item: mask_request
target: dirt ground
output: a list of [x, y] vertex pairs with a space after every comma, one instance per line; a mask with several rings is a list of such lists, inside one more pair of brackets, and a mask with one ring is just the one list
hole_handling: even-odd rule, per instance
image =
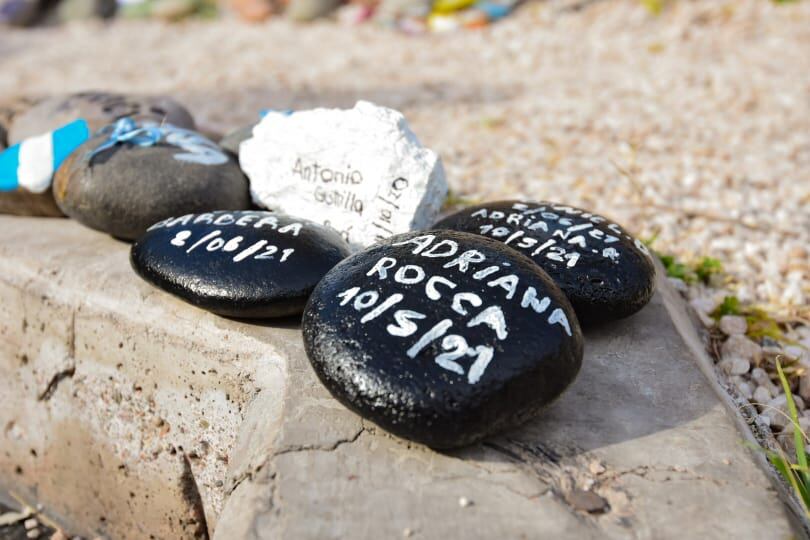
[[678, 1], [656, 17], [635, 0], [593, 2], [543, 1], [529, 3], [506, 20], [483, 30], [409, 37], [372, 24], [350, 27], [327, 21], [301, 27], [277, 20], [255, 26], [229, 19], [168, 24], [149, 22], [80, 23], [65, 27], [1, 32], [0, 39], [0, 98], [92, 89], [171, 94], [188, 105], [205, 130], [222, 133], [255, 120], [260, 109], [351, 105], [360, 97], [402, 110], [423, 142], [441, 153], [453, 192], [474, 199], [517, 197], [543, 198], [583, 206], [614, 218], [645, 239], [655, 237], [654, 248], [689, 259], [708, 254], [722, 260], [740, 299], [760, 302], [784, 312], [806, 313], [810, 284], [810, 2], [776, 4], [766, 0]]

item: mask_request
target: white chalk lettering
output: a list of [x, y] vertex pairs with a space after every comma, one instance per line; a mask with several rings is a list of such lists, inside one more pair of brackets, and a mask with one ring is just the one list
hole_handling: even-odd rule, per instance
[[565, 314], [561, 308], [556, 308], [551, 314], [548, 319], [548, 324], [558, 324], [562, 326], [570, 337], [572, 334], [570, 327], [569, 322]]
[[394, 319], [397, 324], [396, 326], [392, 324], [388, 325], [386, 329], [391, 335], [401, 337], [406, 337], [415, 333], [418, 328], [416, 324], [411, 321], [416, 320], [425, 319], [427, 315], [411, 310], [397, 310], [394, 314]]
[[[396, 282], [404, 284], [413, 284], [421, 282], [425, 277], [425, 272], [420, 266], [414, 265], [405, 265], [398, 269], [394, 276]], [[411, 272], [411, 276], [406, 275]]]
[[480, 307], [482, 304], [482, 299], [477, 294], [469, 292], [462, 292], [454, 295], [451, 307], [453, 310], [461, 315], [467, 315], [468, 313], [466, 309], [462, 306], [462, 302], [467, 302], [474, 307]]
[[442, 283], [447, 286], [451, 289], [455, 289], [457, 285], [453, 282], [443, 277], [439, 276], [432, 276], [427, 282], [425, 287], [425, 291], [428, 298], [432, 300], [439, 300], [441, 296], [440, 292], [436, 288], [436, 283]]
[[477, 315], [467, 323], [467, 327], [469, 328], [484, 324], [493, 329], [500, 340], [506, 339], [508, 335], [508, 331], [503, 313], [499, 306], [490, 306]]

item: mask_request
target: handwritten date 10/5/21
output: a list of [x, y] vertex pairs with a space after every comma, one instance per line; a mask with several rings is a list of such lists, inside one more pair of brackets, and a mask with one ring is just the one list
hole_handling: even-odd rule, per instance
[[244, 242], [244, 237], [240, 235], [228, 239], [222, 238], [222, 230], [216, 229], [196, 240], [192, 240], [193, 232], [189, 230], [180, 230], [170, 242], [174, 247], [185, 248], [185, 252], [189, 254], [199, 248], [209, 252], [234, 253], [232, 261], [238, 263], [252, 257], [257, 260], [274, 260], [278, 256], [278, 262], [284, 262], [295, 252], [294, 248], [289, 248], [279, 251], [278, 247], [268, 243], [267, 239], [261, 239], [249, 245]]
[[[434, 361], [442, 368], [466, 377], [468, 384], [474, 384], [479, 381], [494, 356], [494, 348], [485, 345], [471, 346], [463, 336], [455, 334], [447, 334], [454, 324], [450, 318], [445, 318], [434, 325], [406, 350], [406, 355], [413, 359], [432, 343], [441, 339], [440, 344], [443, 352], [435, 357]], [[381, 301], [379, 293], [373, 290], [361, 291], [360, 287], [353, 287], [338, 294], [341, 306], [351, 305], [358, 312], [365, 312], [360, 320], [361, 324], [365, 324], [378, 317], [403, 300], [405, 295], [396, 293]], [[427, 318], [425, 314], [411, 310], [396, 310], [393, 314], [395, 324], [387, 325], [386, 330], [390, 335], [404, 338], [414, 334], [419, 330], [416, 321]], [[471, 320], [466, 326], [471, 327], [481, 324], [492, 325], [492, 317], [494, 312], [500, 313], [500, 308], [493, 305]], [[466, 358], [474, 359], [467, 372], [458, 361]], [[498, 325], [498, 339], [505, 339], [506, 335], [505, 328]]]

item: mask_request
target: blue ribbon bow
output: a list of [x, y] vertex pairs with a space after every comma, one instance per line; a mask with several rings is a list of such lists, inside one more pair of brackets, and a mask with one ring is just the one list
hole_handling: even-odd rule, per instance
[[118, 119], [114, 124], [103, 129], [102, 133], [111, 129], [108, 139], [94, 150], [88, 154], [88, 160], [92, 160], [97, 155], [117, 145], [126, 143], [143, 147], [153, 146], [161, 140], [163, 135], [161, 129], [156, 126], [140, 126], [130, 117]]

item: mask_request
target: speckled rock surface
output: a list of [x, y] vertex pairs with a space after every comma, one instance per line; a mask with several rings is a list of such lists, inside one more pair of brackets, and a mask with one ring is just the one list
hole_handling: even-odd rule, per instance
[[453, 231], [401, 234], [347, 259], [325, 276], [312, 295], [303, 318], [304, 341], [313, 368], [332, 394], [345, 405], [397, 435], [436, 447], [457, 447], [526, 420], [565, 391], [580, 369], [583, 345], [581, 331], [568, 301], [545, 273], [526, 258], [491, 240]]
[[648, 249], [619, 225], [589, 211], [553, 202], [499, 201], [486, 203], [462, 210], [439, 221], [434, 227], [464, 231], [496, 239], [528, 256], [551, 276], [572, 303], [579, 319], [584, 324], [602, 322], [626, 317], [640, 310], [653, 295], [655, 271]]
[[[153, 146], [143, 147], [124, 143], [92, 156], [92, 152], [107, 141], [107, 135], [97, 135], [81, 146], [60, 166], [55, 175], [53, 191], [56, 202], [65, 214], [87, 226], [123, 239], [135, 239], [143, 235], [149, 226], [169, 217], [218, 210], [241, 210], [251, 207], [247, 181], [235, 161], [212, 142], [195, 133], [181, 130], [175, 139], [169, 137]], [[162, 130], [170, 129], [163, 125]]]
[[350, 253], [348, 246], [336, 232], [298, 218], [264, 212], [217, 212], [172, 218], [156, 224], [131, 247], [131, 262], [135, 271], [148, 281], [196, 306], [225, 316], [254, 318], [287, 316], [301, 313], [309, 295], [323, 276]]

